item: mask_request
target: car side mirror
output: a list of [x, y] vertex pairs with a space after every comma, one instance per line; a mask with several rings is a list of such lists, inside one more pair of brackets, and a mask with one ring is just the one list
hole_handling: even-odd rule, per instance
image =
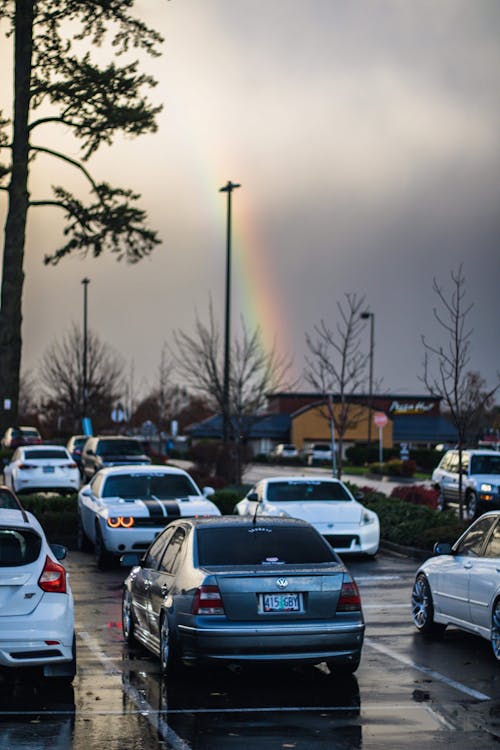
[[447, 543], [438, 542], [433, 546], [433, 551], [435, 555], [448, 555], [452, 553], [452, 548], [451, 544]]
[[139, 566], [142, 560], [142, 556], [137, 553], [126, 553], [120, 557], [120, 563], [121, 567], [132, 567]]
[[80, 490], [81, 495], [88, 497], [91, 497], [93, 493], [91, 488], [90, 485], [86, 485]]
[[65, 546], [58, 544], [50, 544], [50, 547], [57, 560], [63, 560], [66, 558], [67, 554], [67, 549]]
[[247, 497], [247, 500], [251, 502], [257, 502], [259, 501], [259, 497], [257, 492], [250, 492]]
[[215, 494], [215, 492], [214, 488], [209, 486], [205, 486], [202, 491], [203, 495], [207, 498], [210, 497]]

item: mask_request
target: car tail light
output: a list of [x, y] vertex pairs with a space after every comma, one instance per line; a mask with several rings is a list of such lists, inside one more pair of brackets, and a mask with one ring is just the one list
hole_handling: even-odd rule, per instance
[[73, 462], [69, 463], [61, 464], [61, 467], [64, 468], [70, 468], [74, 469], [77, 468], [77, 464]]
[[219, 589], [217, 586], [211, 585], [204, 585], [199, 587], [195, 594], [192, 610], [192, 613], [196, 615], [225, 615], [224, 608]]
[[38, 584], [41, 589], [47, 592], [60, 593], [67, 593], [66, 582], [66, 571], [64, 567], [58, 563], [53, 561], [47, 555], [43, 571], [38, 581]]
[[18, 468], [24, 470], [28, 470], [36, 468], [38, 468], [34, 465], [23, 463], [22, 463], [18, 465]]
[[358, 588], [354, 581], [348, 581], [343, 583], [337, 606], [337, 612], [361, 611], [361, 600]]

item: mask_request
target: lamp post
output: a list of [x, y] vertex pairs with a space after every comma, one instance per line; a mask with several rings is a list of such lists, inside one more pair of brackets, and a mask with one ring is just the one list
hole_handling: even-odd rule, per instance
[[369, 362], [369, 402], [368, 404], [369, 408], [368, 419], [368, 444], [371, 448], [372, 410], [373, 392], [373, 372], [374, 350], [374, 313], [370, 311], [364, 311], [360, 317], [365, 320], [370, 318], [370, 339]]
[[83, 413], [81, 417], [86, 418], [87, 414], [88, 387], [87, 376], [87, 296], [88, 284], [90, 283], [90, 279], [84, 278], [81, 282], [84, 288], [83, 324], [83, 342], [82, 365], [83, 380], [82, 395], [82, 409]]
[[228, 181], [226, 185], [220, 188], [218, 192], [223, 192], [227, 193], [227, 223], [226, 246], [226, 274], [225, 297], [225, 327], [224, 350], [223, 406], [222, 410], [223, 426], [223, 442], [227, 444], [229, 437], [229, 386], [230, 364], [230, 329], [231, 285], [231, 193], [235, 189], [242, 186]]

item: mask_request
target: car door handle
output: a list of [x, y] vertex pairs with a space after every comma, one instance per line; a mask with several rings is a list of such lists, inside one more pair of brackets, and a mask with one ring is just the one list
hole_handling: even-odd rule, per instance
[[471, 569], [472, 567], [472, 562], [465, 562], [463, 566], [466, 569]]

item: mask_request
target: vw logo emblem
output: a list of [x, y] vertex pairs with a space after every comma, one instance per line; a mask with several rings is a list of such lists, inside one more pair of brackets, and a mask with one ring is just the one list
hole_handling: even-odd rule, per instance
[[278, 588], [283, 589], [287, 588], [288, 586], [288, 581], [286, 578], [282, 577], [281, 577], [276, 580], [276, 584]]

